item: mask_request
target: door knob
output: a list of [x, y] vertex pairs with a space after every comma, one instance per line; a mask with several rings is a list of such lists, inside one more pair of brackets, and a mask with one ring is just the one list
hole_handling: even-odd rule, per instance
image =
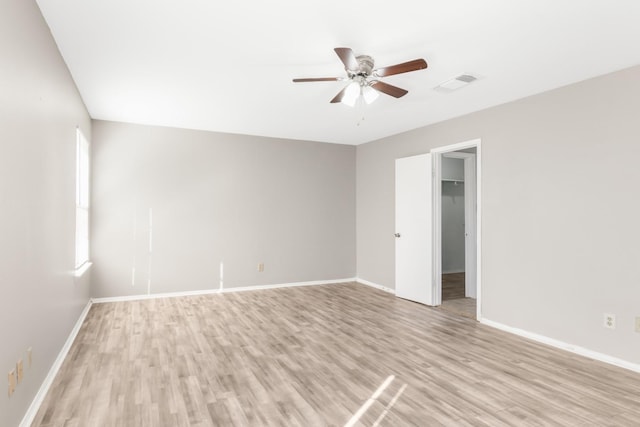
[[393, 235], [397, 238], [400, 238], [401, 236], [401, 234], [400, 233], [396, 233]]

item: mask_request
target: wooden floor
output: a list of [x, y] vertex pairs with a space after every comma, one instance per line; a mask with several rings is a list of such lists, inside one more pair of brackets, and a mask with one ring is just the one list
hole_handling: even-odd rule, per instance
[[39, 426], [327, 426], [541, 426], [638, 426], [640, 422], [640, 375], [522, 339], [471, 320], [397, 298], [357, 283], [342, 284], [100, 304], [94, 304], [32, 425]]
[[443, 301], [447, 300], [465, 298], [465, 272], [459, 273], [452, 273], [442, 274], [442, 299]]
[[458, 298], [460, 299], [443, 300], [439, 308], [440, 309], [454, 315], [462, 316], [471, 319], [477, 319], [477, 304], [476, 299], [470, 298]]
[[442, 299], [440, 309], [453, 314], [473, 319], [477, 319], [476, 299], [465, 297], [465, 272], [460, 273], [448, 273], [442, 275]]

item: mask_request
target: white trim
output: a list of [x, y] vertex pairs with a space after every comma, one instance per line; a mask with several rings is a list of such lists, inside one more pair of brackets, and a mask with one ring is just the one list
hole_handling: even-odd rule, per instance
[[481, 139], [477, 138], [479, 139], [475, 139], [463, 142], [453, 144], [441, 147], [432, 148], [430, 151], [432, 153], [443, 153], [452, 151], [456, 151], [469, 148], [472, 148], [480, 145]]
[[482, 144], [480, 138], [474, 141], [476, 149], [476, 162], [475, 166], [476, 178], [476, 186], [475, 190], [476, 202], [476, 257], [477, 261], [476, 266], [476, 290], [477, 294], [476, 305], [476, 318], [481, 320], [482, 316], [482, 243], [482, 199], [481, 195], [482, 191]]
[[342, 279], [287, 283], [281, 284], [261, 285], [242, 287], [235, 287], [219, 289], [211, 289], [191, 291], [152, 294], [148, 294], [125, 296], [113, 297], [93, 298], [92, 303], [102, 303], [141, 300], [190, 296], [226, 293], [250, 291], [272, 289], [293, 287], [309, 286], [331, 284], [337, 284], [356, 281], [356, 277]]
[[[443, 157], [455, 159], [464, 159], [468, 158], [473, 155], [475, 155], [473, 153], [459, 152], [453, 151], [455, 152], [447, 152], [449, 151], [441, 153]], [[462, 181], [460, 180], [452, 180], [455, 181]], [[441, 179], [444, 180], [446, 179]]]
[[442, 304], [442, 182], [442, 153], [435, 153], [433, 157], [433, 185], [432, 216], [433, 237], [432, 246], [432, 252], [433, 256], [432, 267], [431, 289], [434, 307]]
[[91, 261], [87, 261], [84, 263], [76, 269], [74, 271], [74, 277], [79, 278], [83, 276], [90, 268], [92, 266], [92, 262]]
[[381, 290], [388, 293], [396, 295], [395, 294], [395, 290], [392, 289], [360, 278], [356, 278], [355, 281], [361, 284]]
[[476, 238], [477, 228], [476, 210], [477, 206], [476, 189], [477, 185], [476, 166], [477, 161], [475, 154], [461, 153], [466, 155], [464, 158], [464, 172], [465, 180], [464, 184], [465, 222], [465, 283], [472, 283], [472, 286], [465, 286], [465, 297], [477, 299], [477, 273], [476, 275], [477, 262], [475, 262], [477, 250], [479, 244]]
[[612, 365], [640, 373], [640, 364], [634, 363], [605, 354], [574, 345], [542, 335], [506, 325], [491, 320], [479, 318], [480, 323], [488, 326], [532, 340], [544, 344], [582, 356]]
[[50, 369], [24, 416], [19, 426], [22, 427], [29, 427], [32, 423], [41, 405], [65, 359], [74, 341], [77, 336], [92, 305], [92, 301], [89, 301], [80, 315], [74, 327], [68, 337], [64, 345]]

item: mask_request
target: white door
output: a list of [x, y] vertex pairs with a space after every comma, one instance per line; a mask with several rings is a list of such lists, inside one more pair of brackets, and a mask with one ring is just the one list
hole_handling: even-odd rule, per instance
[[398, 297], [433, 306], [432, 255], [432, 164], [431, 153], [411, 157], [396, 159], [396, 245], [396, 277], [395, 290]]

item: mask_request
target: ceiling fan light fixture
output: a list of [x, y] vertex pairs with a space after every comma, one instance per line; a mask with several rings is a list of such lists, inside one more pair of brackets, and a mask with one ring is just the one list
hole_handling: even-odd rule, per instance
[[365, 101], [368, 105], [375, 101], [378, 98], [379, 94], [376, 90], [369, 86], [364, 86], [362, 89], [362, 95]]
[[360, 82], [353, 81], [348, 85], [342, 98], [341, 102], [351, 107], [354, 107], [357, 100], [360, 95]]

